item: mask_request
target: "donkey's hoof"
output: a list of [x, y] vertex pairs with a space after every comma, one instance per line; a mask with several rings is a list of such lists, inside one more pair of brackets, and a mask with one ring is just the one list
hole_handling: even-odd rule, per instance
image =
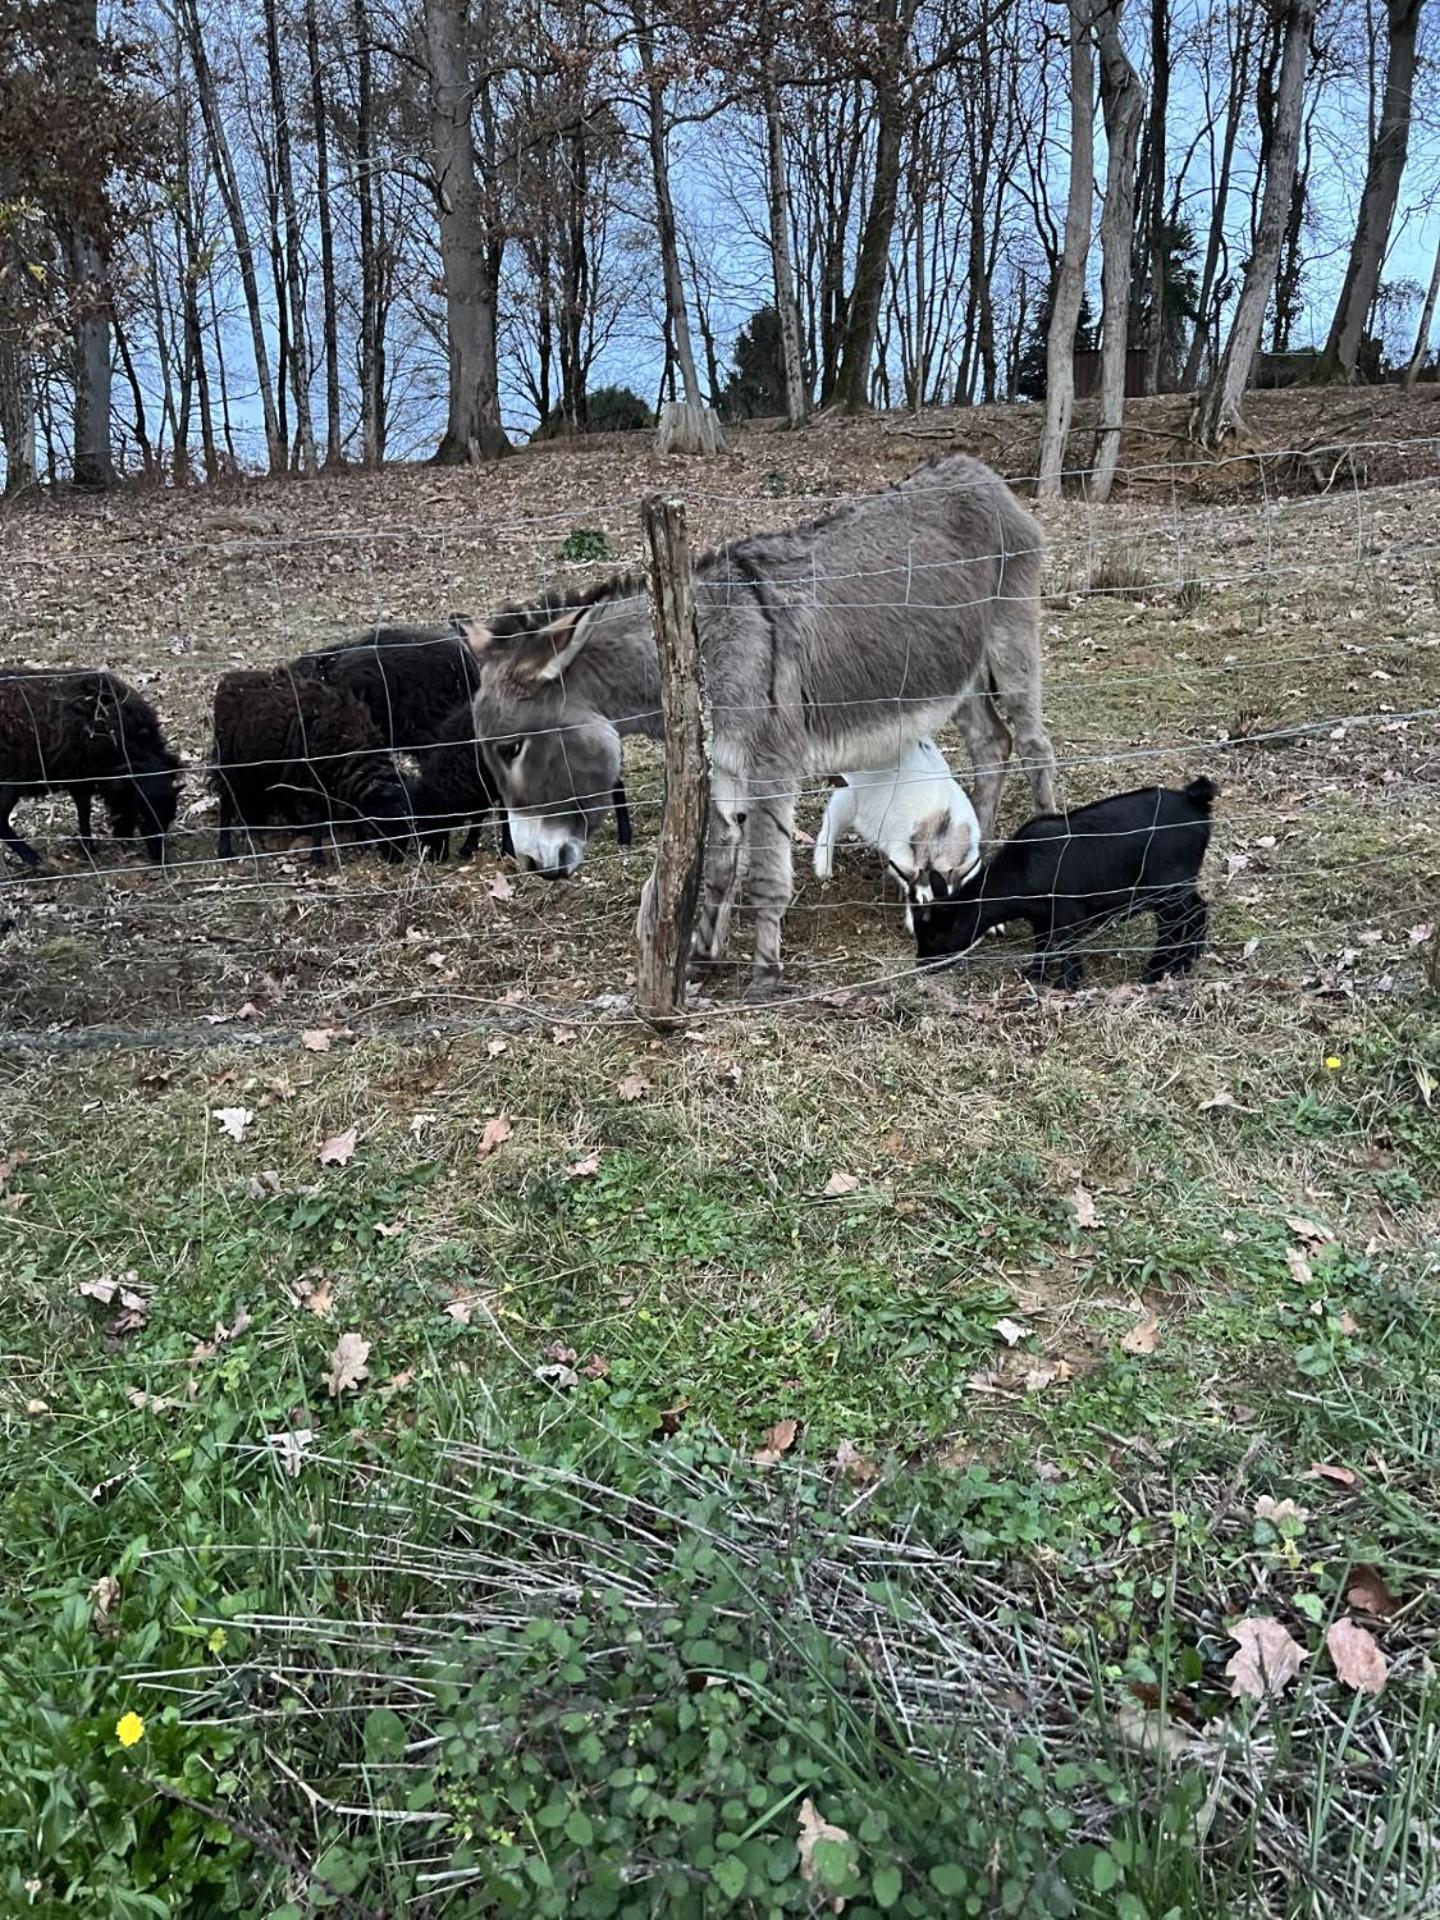
[[745, 988], [743, 999], [748, 1004], [762, 1004], [776, 1001], [787, 996], [789, 990], [783, 974], [778, 971], [766, 971], [752, 974]]

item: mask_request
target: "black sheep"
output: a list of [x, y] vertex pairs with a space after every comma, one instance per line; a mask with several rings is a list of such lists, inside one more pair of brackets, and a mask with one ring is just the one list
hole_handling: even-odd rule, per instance
[[393, 750], [412, 752], [438, 739], [460, 705], [471, 700], [480, 682], [480, 665], [473, 650], [458, 631], [398, 626], [379, 626], [334, 646], [300, 655], [293, 663], [294, 671], [351, 693], [370, 713], [385, 745]]
[[232, 857], [234, 827], [250, 830], [276, 822], [312, 831], [312, 861], [323, 861], [322, 843], [326, 828], [341, 825], [360, 829], [363, 839], [379, 843], [387, 859], [400, 859], [413, 831], [407, 788], [368, 710], [346, 690], [282, 668], [227, 672], [217, 685], [214, 707], [214, 777], [220, 800], [219, 857]]
[[1082, 964], [1075, 947], [1087, 933], [1106, 922], [1152, 912], [1156, 922], [1156, 943], [1141, 975], [1146, 984], [1193, 969], [1203, 949], [1209, 910], [1196, 884], [1210, 836], [1215, 784], [1201, 776], [1180, 791], [1153, 786], [1114, 796], [1069, 813], [1037, 816], [1004, 843], [970, 880], [950, 891], [933, 875], [935, 901], [914, 908], [918, 957], [923, 961], [964, 954], [986, 933], [1015, 918], [1029, 921], [1036, 944], [1026, 974], [1039, 981], [1074, 989], [1082, 980]]
[[156, 864], [164, 860], [165, 838], [175, 819], [180, 784], [178, 759], [167, 748], [154, 710], [140, 694], [106, 669], [34, 669], [4, 666], [0, 668], [0, 838], [26, 865], [38, 865], [43, 857], [16, 833], [9, 817], [18, 798], [54, 791], [69, 792], [74, 802], [81, 845], [93, 857], [92, 802], [97, 793], [104, 802], [114, 835], [125, 840], [139, 838], [148, 857]]
[[[476, 735], [471, 702], [466, 701], [449, 715], [433, 742], [416, 750], [420, 771], [411, 793], [422, 852], [434, 861], [448, 858], [451, 831], [462, 826], [469, 828], [458, 857], [467, 859], [476, 851], [483, 822], [491, 813], [500, 812], [502, 851], [513, 854], [509, 823]], [[619, 844], [630, 846], [631, 827], [623, 784], [616, 787], [613, 798]]]

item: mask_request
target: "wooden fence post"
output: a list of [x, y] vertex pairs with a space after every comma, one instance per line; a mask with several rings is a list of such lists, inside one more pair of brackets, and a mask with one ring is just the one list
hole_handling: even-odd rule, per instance
[[656, 495], [642, 502], [642, 516], [651, 555], [650, 583], [655, 637], [659, 659], [664, 737], [664, 802], [654, 865], [643, 892], [637, 928], [636, 1007], [642, 1017], [659, 1028], [674, 1024], [683, 1011], [685, 977], [704, 860], [709, 788], [703, 716], [701, 660], [694, 591], [683, 503]]

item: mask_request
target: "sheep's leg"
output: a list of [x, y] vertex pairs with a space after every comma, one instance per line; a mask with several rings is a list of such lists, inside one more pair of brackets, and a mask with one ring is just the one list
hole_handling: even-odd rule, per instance
[[617, 841], [620, 847], [627, 848], [632, 844], [632, 825], [623, 783], [617, 783], [612, 796], [616, 827]]
[[1025, 977], [1035, 983], [1069, 991], [1077, 990], [1083, 982], [1083, 963], [1074, 947], [1046, 934], [1038, 937], [1030, 960], [1025, 967]]
[[691, 966], [701, 972], [720, 964], [727, 949], [730, 923], [739, 882], [740, 859], [747, 818], [745, 783], [717, 769], [712, 789], [704, 869], [704, 899], [693, 943]]
[[42, 864], [42, 856], [19, 836], [12, 826], [10, 817], [14, 804], [20, 796], [18, 789], [0, 786], [0, 843], [10, 848], [26, 866], [37, 866]]
[[228, 782], [222, 778], [219, 782], [219, 827], [217, 845], [217, 858], [227, 860], [234, 857], [233, 835], [238, 813], [233, 792]]
[[996, 836], [1001, 795], [1011, 748], [1010, 736], [992, 699], [977, 687], [966, 694], [955, 714], [955, 722], [963, 733], [974, 770], [972, 794], [983, 840], [993, 840]]
[[80, 849], [89, 860], [94, 861], [96, 853], [93, 835], [93, 795], [89, 788], [74, 788], [72, 792], [77, 821], [77, 838]]
[[1208, 921], [1208, 906], [1197, 890], [1190, 888], [1167, 900], [1155, 909], [1156, 945], [1142, 972], [1142, 984], [1154, 984], [1169, 975], [1179, 976], [1192, 971], [1203, 951]]

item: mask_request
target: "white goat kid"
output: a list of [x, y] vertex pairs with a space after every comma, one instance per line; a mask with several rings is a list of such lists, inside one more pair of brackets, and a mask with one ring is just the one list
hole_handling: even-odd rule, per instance
[[844, 782], [831, 794], [814, 850], [814, 872], [823, 882], [832, 876], [835, 846], [851, 832], [877, 851], [906, 891], [906, 930], [913, 930], [911, 907], [914, 902], [929, 902], [932, 896], [927, 876], [933, 869], [952, 886], [964, 880], [981, 862], [980, 829], [976, 812], [966, 792], [951, 775], [948, 762], [932, 740], [924, 739], [911, 743], [896, 766], [883, 769], [848, 772], [837, 777]]

